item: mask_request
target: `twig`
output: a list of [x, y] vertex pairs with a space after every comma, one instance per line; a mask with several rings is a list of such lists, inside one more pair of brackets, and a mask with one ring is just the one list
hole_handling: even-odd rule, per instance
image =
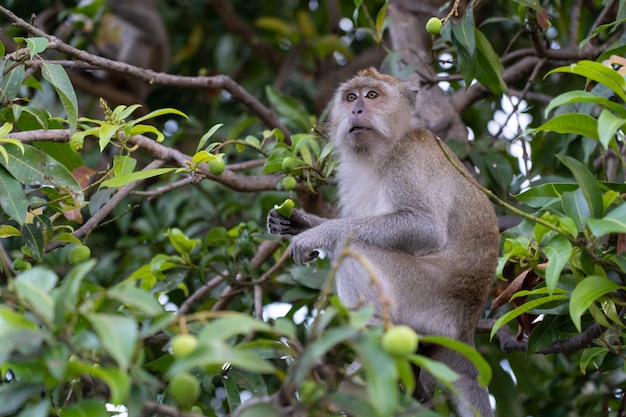
[[[234, 295], [241, 291], [241, 286], [253, 285], [257, 285], [264, 281], [278, 269], [286, 257], [288, 258], [288, 250], [281, 258], [282, 262], [280, 261], [271, 268], [258, 279], [252, 282], [244, 282], [241, 276], [235, 279], [235, 281], [225, 288], [222, 292], [217, 303], [212, 307], [211, 311], [216, 311], [224, 309], [231, 300]], [[269, 259], [276, 250], [281, 247], [280, 243], [271, 240], [263, 241], [251, 261], [252, 266], [256, 268], [261, 266], [267, 259]]]
[[157, 197], [175, 189], [179, 188], [194, 182], [196, 180], [193, 176], [190, 176], [150, 191], [134, 191], [133, 194], [146, 197], [151, 198]]

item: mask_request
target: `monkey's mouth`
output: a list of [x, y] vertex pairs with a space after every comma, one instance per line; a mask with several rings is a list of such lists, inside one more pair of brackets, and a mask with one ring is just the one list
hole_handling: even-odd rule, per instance
[[349, 131], [349, 133], [358, 133], [367, 131], [371, 130], [370, 128], [363, 126], [353, 126]]

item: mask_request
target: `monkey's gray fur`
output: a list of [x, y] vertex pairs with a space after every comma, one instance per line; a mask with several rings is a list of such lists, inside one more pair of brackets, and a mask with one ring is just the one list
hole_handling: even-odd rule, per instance
[[[306, 263], [318, 257], [317, 249], [323, 249], [336, 259], [349, 236], [354, 237], [349, 247], [369, 259], [379, 279], [384, 294], [391, 302], [390, 313], [393, 324], [407, 324], [421, 334], [448, 336], [473, 346], [475, 325], [483, 310], [494, 275], [499, 247], [499, 235], [495, 213], [487, 197], [453, 166], [442, 149], [461, 166], [450, 150], [431, 133], [420, 127], [416, 114], [416, 92], [406, 83], [368, 68], [338, 88], [330, 107], [328, 131], [337, 151], [340, 164], [337, 172], [340, 219], [324, 219], [296, 209], [288, 220], [273, 210], [268, 214], [268, 230], [275, 235], [293, 235], [291, 246], [295, 263]], [[459, 354], [437, 346], [430, 346], [424, 353], [435, 359], [443, 361], [461, 375], [456, 384], [460, 394], [454, 400], [459, 416], [474, 416], [473, 407], [484, 417], [493, 417], [487, 391], [476, 383], [476, 368]], [[349, 308], [369, 302], [380, 308], [380, 297], [362, 265], [354, 258], [346, 257], [339, 267], [336, 279], [337, 294]], [[428, 398], [434, 387], [434, 378], [421, 371], [420, 380]]]

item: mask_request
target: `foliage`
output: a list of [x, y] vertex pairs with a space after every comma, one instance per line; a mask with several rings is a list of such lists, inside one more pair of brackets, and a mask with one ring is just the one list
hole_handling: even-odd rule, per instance
[[[384, 35], [394, 23], [388, 16], [393, 1], [336, 2], [336, 11], [351, 24], [343, 33], [326, 25], [331, 12], [321, 4], [288, 2], [278, 11], [274, 4], [214, 1], [215, 10], [203, 3], [160, 2], [174, 53], [168, 77], [71, 48], [93, 51], [102, 41], [91, 28], [108, 19], [104, 1], [67, 6], [62, 15], [72, 31], [60, 40], [34, 28], [2, 7], [0, 13], [20, 28], [8, 28], [0, 46], [0, 358], [0, 416], [106, 416], [122, 411], [131, 416], [191, 414], [213, 416], [450, 415], [447, 398], [457, 374], [420, 354], [394, 355], [382, 341], [393, 325], [368, 326], [374, 311], [368, 306], [348, 311], [332, 293], [335, 266], [323, 259], [310, 266], [291, 265], [286, 242], [271, 237], [263, 230], [267, 210], [289, 197], [307, 209], [320, 209], [332, 194], [335, 160], [316, 115], [324, 112], [316, 100], [326, 73], [340, 70], [376, 48], [386, 51], [382, 66], [399, 76], [424, 72], [387, 47]], [[439, 344], [460, 352], [477, 366], [479, 382], [490, 387], [499, 415], [619, 415], [624, 412], [626, 257], [626, 215], [623, 150], [626, 107], [624, 4], [598, 1], [578, 18], [569, 12], [573, 2], [491, 1], [442, 10], [442, 34], [431, 38], [432, 68], [446, 84], [446, 99], [455, 100], [474, 136], [470, 144], [448, 141], [462, 160], [472, 166], [500, 214], [513, 214], [523, 221], [503, 233], [494, 303], [486, 312], [476, 348], [433, 335], [418, 335], [419, 344]], [[76, 77], [86, 65], [152, 83], [152, 93], [131, 103], [109, 101], [78, 91]], [[414, 365], [426, 369], [442, 383], [429, 410], [412, 398]], [[9, 7], [23, 18], [52, 6], [47, 0], [30, 4], [9, 1]], [[508, 97], [519, 97], [500, 128], [487, 130]], [[520, 125], [514, 135], [504, 135], [505, 123], [532, 117], [534, 128]], [[173, 341], [185, 334], [192, 343], [185, 353], [172, 352]], [[236, 4], [239, 27], [218, 13]], [[516, 323], [521, 343], [510, 333]], [[117, 80], [104, 79], [111, 89]], [[189, 389], [175, 386], [182, 379]]]

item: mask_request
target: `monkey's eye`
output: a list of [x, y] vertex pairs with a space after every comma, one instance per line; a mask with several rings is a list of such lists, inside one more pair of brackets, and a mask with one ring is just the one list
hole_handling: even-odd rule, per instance
[[349, 102], [353, 101], [357, 99], [357, 95], [353, 93], [349, 93], [346, 97], [347, 101], [349, 101]]
[[369, 91], [366, 95], [367, 98], [372, 99], [373, 99], [379, 96], [379, 95], [380, 94], [375, 91]]

